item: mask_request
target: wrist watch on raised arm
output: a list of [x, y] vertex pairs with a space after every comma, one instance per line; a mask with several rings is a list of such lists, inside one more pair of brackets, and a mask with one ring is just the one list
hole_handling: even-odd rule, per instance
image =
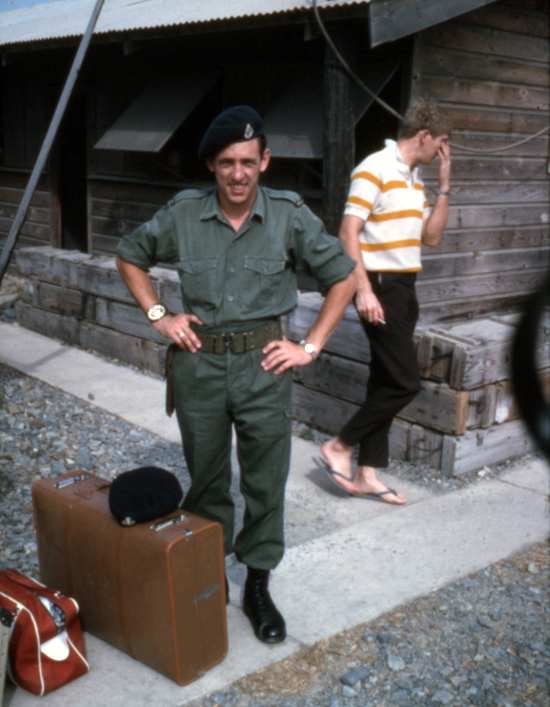
[[302, 340], [301, 340], [299, 345], [303, 347], [306, 352], [312, 356], [313, 360], [317, 359], [318, 353], [313, 344], [309, 343], [304, 339]]
[[166, 314], [167, 310], [165, 306], [159, 303], [157, 303], [148, 308], [146, 315], [150, 322], [156, 322], [163, 318]]

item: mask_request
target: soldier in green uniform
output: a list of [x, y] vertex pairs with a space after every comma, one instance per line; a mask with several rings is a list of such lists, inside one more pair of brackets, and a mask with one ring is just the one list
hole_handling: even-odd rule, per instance
[[[260, 116], [250, 107], [240, 105], [222, 112], [208, 128], [198, 152], [215, 178], [215, 187], [181, 192], [149, 221], [119, 243], [117, 265], [129, 289], [158, 332], [178, 345], [173, 367], [174, 401], [183, 440], [184, 453], [192, 484], [182, 506], [193, 513], [222, 523], [226, 555], [232, 552], [249, 568], [244, 593], [244, 609], [259, 640], [269, 643], [281, 642], [286, 636], [285, 622], [268, 593], [268, 572], [280, 562], [284, 551], [283, 517], [284, 493], [290, 460], [292, 367], [309, 365], [328, 340], [355, 291], [354, 264], [337, 239], [327, 235], [323, 225], [296, 194], [259, 187], [260, 174], [268, 168], [269, 157]], [[279, 318], [293, 309], [297, 302], [296, 270], [300, 269], [314, 276], [327, 294], [319, 315], [305, 340], [298, 344], [283, 338]], [[180, 276], [184, 314], [170, 314], [158, 299], [148, 275], [149, 268], [159, 261], [174, 264]], [[243, 528], [234, 541], [234, 504], [229, 491], [231, 482], [230, 454], [233, 425], [237, 436], [237, 450], [245, 508]]]

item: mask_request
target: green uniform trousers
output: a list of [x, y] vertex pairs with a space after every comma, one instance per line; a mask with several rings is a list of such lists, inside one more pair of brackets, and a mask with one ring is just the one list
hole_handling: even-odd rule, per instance
[[[222, 523], [226, 555], [235, 552], [238, 560], [255, 569], [272, 569], [280, 562], [284, 551], [284, 495], [290, 460], [291, 428], [291, 396], [292, 374], [290, 370], [278, 376], [262, 370], [260, 364], [264, 357], [261, 348], [242, 354], [193, 353], [178, 350], [173, 363], [173, 386], [175, 407], [182, 436], [184, 453], [192, 484], [183, 504], [185, 510]], [[230, 459], [233, 423], [237, 438], [237, 455], [240, 467], [240, 488], [245, 501], [244, 526], [234, 541], [234, 503], [230, 493], [231, 477]]]

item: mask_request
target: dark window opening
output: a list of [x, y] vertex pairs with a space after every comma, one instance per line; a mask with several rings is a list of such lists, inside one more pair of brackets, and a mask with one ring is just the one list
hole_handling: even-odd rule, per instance
[[61, 247], [68, 250], [77, 250], [87, 253], [87, 191], [86, 168], [86, 102], [84, 94], [75, 93], [71, 99], [60, 127], [58, 137], [57, 183], [60, 214], [60, 235]]

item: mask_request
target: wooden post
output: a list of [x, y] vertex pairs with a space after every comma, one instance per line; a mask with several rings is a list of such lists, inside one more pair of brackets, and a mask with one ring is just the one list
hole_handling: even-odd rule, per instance
[[23, 224], [34, 192], [49, 155], [53, 143], [77, 78], [93, 33], [94, 28], [105, 0], [97, 0], [78, 50], [59, 101], [25, 191], [0, 258], [0, 286], [18, 236]]
[[[355, 121], [352, 88], [352, 80], [344, 69], [331, 48], [327, 45], [325, 55], [324, 86], [324, 125], [323, 152], [323, 218], [328, 232], [337, 237], [349, 186], [350, 174], [354, 166], [355, 154]], [[353, 63], [348, 57], [353, 56], [354, 34], [347, 25], [330, 29], [330, 34], [336, 46], [353, 68]]]

